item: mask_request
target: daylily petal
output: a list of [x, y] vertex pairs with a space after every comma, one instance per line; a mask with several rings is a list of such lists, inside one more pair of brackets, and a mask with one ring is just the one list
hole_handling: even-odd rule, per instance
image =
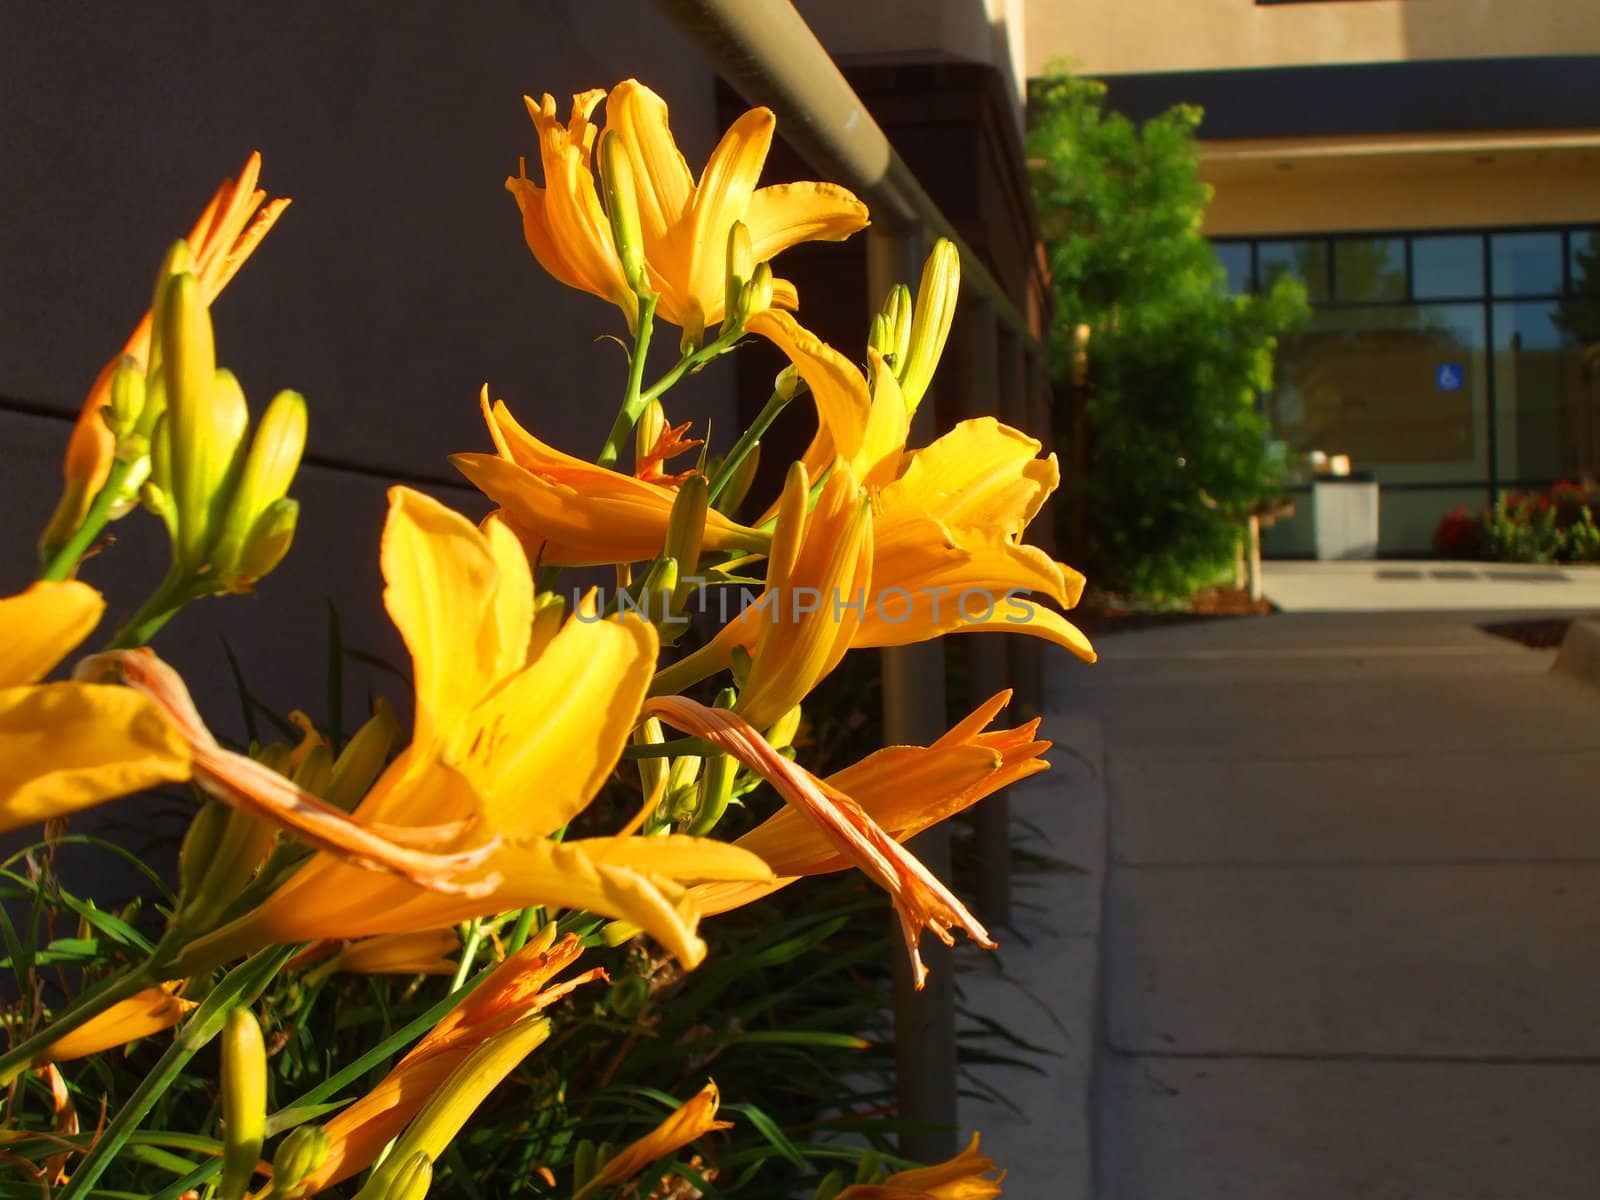
[[659, 643], [654, 627], [633, 615], [619, 620], [570, 619], [530, 665], [472, 710], [456, 737], [449, 758], [483, 798], [488, 824], [513, 839], [540, 836], [567, 823], [583, 809], [609, 776], [628, 738], [655, 667]]
[[743, 220], [769, 150], [776, 121], [770, 109], [754, 108], [741, 115], [725, 133], [713, 151], [698, 182], [687, 220], [679, 223], [670, 236], [680, 261], [687, 261], [687, 287], [699, 302], [707, 325], [719, 321], [723, 315], [728, 231], [735, 221]]
[[909, 454], [901, 477], [882, 489], [879, 512], [886, 517], [932, 514], [951, 528], [987, 528], [1019, 536], [1060, 481], [1054, 454], [1038, 459], [1041, 442], [988, 416], [964, 421], [928, 446]]
[[[827, 431], [833, 451], [850, 461], [862, 449], [873, 403], [863, 375], [850, 360], [802, 326], [786, 312], [770, 308], [752, 315], [746, 323], [747, 331], [765, 337], [785, 353], [809, 387], [816, 405], [820, 428]], [[808, 469], [817, 474], [824, 463], [812, 462], [810, 452], [805, 459]]]
[[885, 363], [877, 351], [869, 348], [868, 353], [873, 366], [871, 407], [861, 446], [849, 465], [864, 487], [879, 488], [892, 483], [900, 472], [904, 448], [910, 426], [910, 415], [894, 373]]
[[175, 994], [185, 981], [179, 980], [148, 988], [111, 1006], [76, 1029], [53, 1042], [33, 1058], [34, 1066], [86, 1057], [171, 1028], [196, 1006], [195, 1002], [179, 998]]
[[753, 256], [756, 261], [768, 260], [794, 245], [808, 241], [842, 241], [869, 224], [867, 207], [849, 191], [832, 183], [808, 181], [767, 186], [756, 190], [750, 199], [744, 220], [752, 238]]
[[77, 581], [35, 583], [17, 595], [0, 599], [0, 628], [6, 632], [0, 640], [0, 688], [33, 683], [47, 675], [91, 633], [104, 613], [104, 600], [94, 588]]
[[124, 688], [69, 682], [0, 689], [0, 832], [39, 822], [164, 783], [186, 779], [191, 771], [189, 747], [151, 701]]
[[720, 1100], [716, 1084], [709, 1081], [698, 1094], [680, 1106], [648, 1134], [619, 1150], [583, 1188], [573, 1200], [579, 1200], [593, 1192], [626, 1182], [654, 1163], [710, 1132], [731, 1128], [731, 1122], [715, 1120]]
[[382, 540], [381, 563], [386, 585], [383, 601], [411, 653], [416, 687], [415, 742], [423, 743], [461, 717], [495, 679], [499, 647], [484, 645], [483, 628], [498, 628], [492, 603], [500, 569], [474, 524], [423, 493], [397, 486], [389, 491], [390, 509]]
[[457, 966], [452, 957], [460, 950], [460, 939], [453, 928], [433, 930], [361, 939], [339, 952], [329, 965], [328, 970], [365, 974], [452, 974]]
[[893, 1173], [878, 1185], [855, 1184], [844, 1189], [835, 1200], [990, 1200], [1001, 1195], [1005, 1171], [992, 1179], [986, 1177], [997, 1168], [994, 1161], [980, 1152], [980, 1134], [975, 1133], [964, 1151], [944, 1163]]
[[694, 178], [669, 129], [667, 106], [661, 97], [635, 79], [624, 80], [611, 90], [606, 102], [606, 129], [617, 131], [627, 152], [637, 188], [640, 219], [648, 258], [667, 274], [687, 274], [670, 270], [667, 256], [669, 232], [686, 216], [694, 193]]
[[871, 819], [854, 800], [821, 781], [778, 753], [745, 719], [730, 710], [708, 708], [680, 695], [647, 699], [643, 711], [679, 729], [704, 738], [764, 777], [787, 803], [797, 808], [820, 828], [839, 850], [892, 898], [911, 961], [915, 984], [920, 990], [927, 974], [917, 946], [924, 927], [947, 944], [954, 944], [951, 927], [959, 925], [980, 946], [995, 948], [985, 929], [942, 882]]

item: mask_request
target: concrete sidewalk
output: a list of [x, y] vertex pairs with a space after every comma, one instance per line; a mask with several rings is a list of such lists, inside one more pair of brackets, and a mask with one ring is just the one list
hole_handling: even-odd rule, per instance
[[[1066, 856], [1084, 868], [1051, 884], [1069, 905], [1062, 934], [1042, 928], [1001, 962], [1048, 1002], [1064, 1053], [1048, 1080], [1012, 1072], [1006, 1095], [1029, 1119], [993, 1120], [989, 1141], [1020, 1174], [1007, 1192], [1026, 1199], [1093, 1195], [1106, 1200], [1332, 1200], [1338, 1198], [1558, 1200], [1594, 1196], [1600, 1172], [1600, 769], [1600, 691], [1548, 671], [1553, 655], [1480, 633], [1470, 614], [1326, 613], [1200, 623], [1104, 638], [1099, 666], [1054, 665], [1051, 678], [1056, 728], [1071, 751], [1056, 793], [1030, 793], [1021, 810], [1054, 813]], [[1103, 798], [1106, 858], [1096, 863], [1095, 796]], [[1103, 910], [1081, 893], [1104, 875]], [[1080, 1126], [1091, 1128], [1093, 1154], [1077, 1146]], [[1085, 997], [1084, 970], [1098, 981]]]
[[1435, 560], [1269, 561], [1263, 564], [1263, 588], [1266, 598], [1283, 612], [1403, 610], [1555, 611], [1600, 611], [1600, 564], [1513, 564]]

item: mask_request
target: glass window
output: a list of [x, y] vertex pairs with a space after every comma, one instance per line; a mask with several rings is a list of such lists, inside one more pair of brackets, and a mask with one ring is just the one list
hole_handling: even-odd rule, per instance
[[1246, 242], [1233, 242], [1229, 243], [1214, 243], [1213, 247], [1219, 261], [1226, 272], [1228, 291], [1233, 294], [1244, 294], [1252, 290], [1250, 263], [1250, 245]]
[[1480, 296], [1483, 292], [1483, 274], [1482, 239], [1475, 235], [1418, 237], [1413, 239], [1412, 247], [1413, 295], [1418, 300], [1454, 297]]
[[1365, 301], [1402, 300], [1406, 299], [1406, 286], [1404, 240], [1400, 238], [1341, 238], [1333, 242], [1333, 271], [1334, 293], [1338, 300]]
[[1562, 252], [1560, 235], [1554, 232], [1537, 233], [1497, 234], [1491, 238], [1491, 269], [1493, 292], [1496, 296], [1531, 295], [1556, 295], [1562, 292]]
[[1350, 455], [1356, 467], [1378, 467], [1380, 481], [1419, 482], [1467, 479], [1486, 470], [1487, 388], [1483, 306], [1479, 303], [1328, 308], [1315, 312], [1306, 332], [1282, 340], [1276, 369], [1277, 386], [1268, 406], [1275, 434], [1296, 450]]
[[1572, 230], [1569, 236], [1570, 248], [1570, 286], [1573, 291], [1580, 294], [1600, 295], [1600, 229]]
[[1572, 475], [1578, 471], [1577, 444], [1594, 421], [1594, 401], [1582, 382], [1577, 344], [1568, 330], [1578, 301], [1537, 301], [1495, 304], [1492, 311], [1496, 409], [1496, 468], [1500, 479], [1547, 480]]
[[1329, 299], [1327, 244], [1324, 240], [1263, 241], [1258, 243], [1257, 256], [1259, 275], [1258, 284], [1265, 291], [1278, 276], [1287, 275], [1300, 280], [1306, 287], [1309, 299], [1313, 302], [1323, 302]]

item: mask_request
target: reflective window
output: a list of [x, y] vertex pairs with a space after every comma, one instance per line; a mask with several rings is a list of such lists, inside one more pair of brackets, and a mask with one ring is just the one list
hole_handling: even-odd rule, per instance
[[1365, 301], [1402, 300], [1406, 299], [1405, 247], [1403, 238], [1343, 238], [1333, 241], [1333, 278], [1335, 299], [1346, 301]]
[[1573, 291], [1581, 294], [1600, 295], [1600, 230], [1573, 230], [1569, 236], [1570, 248], [1570, 286]]
[[1574, 453], [1579, 423], [1592, 419], [1592, 402], [1581, 382], [1575, 342], [1563, 326], [1569, 302], [1537, 301], [1495, 304], [1492, 309], [1496, 415], [1496, 470], [1502, 479], [1556, 479], [1576, 472]]
[[1258, 244], [1257, 255], [1260, 289], [1267, 290], [1278, 276], [1288, 275], [1301, 281], [1307, 289], [1308, 297], [1313, 303], [1329, 300], [1328, 271], [1328, 243], [1322, 239], [1309, 240], [1262, 241]]
[[1219, 261], [1226, 271], [1228, 291], [1233, 294], [1243, 294], [1252, 290], [1250, 266], [1251, 249], [1249, 243], [1236, 243], [1214, 243], [1213, 247]]
[[1562, 259], [1561, 236], [1555, 232], [1496, 234], [1491, 239], [1491, 273], [1493, 294], [1497, 296], [1532, 295], [1556, 295], [1562, 292]]
[[1483, 254], [1482, 239], [1475, 235], [1414, 237], [1412, 244], [1413, 295], [1418, 300], [1456, 297], [1481, 296], [1483, 292]]

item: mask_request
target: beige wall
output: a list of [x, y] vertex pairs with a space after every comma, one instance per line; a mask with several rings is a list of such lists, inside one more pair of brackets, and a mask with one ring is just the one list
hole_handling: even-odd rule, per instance
[[1595, 0], [1348, 0], [1341, 2], [1259, 5], [1252, 0], [1028, 0], [1026, 15], [1027, 74], [1040, 75], [1053, 59], [1064, 59], [1074, 71], [1091, 75], [1413, 60], [1600, 53], [1600, 7]]
[[1600, 219], [1600, 130], [1560, 134], [1484, 135], [1430, 138], [1366, 138], [1229, 141], [1203, 147], [1201, 175], [1216, 190], [1204, 227], [1209, 236], [1276, 233], [1588, 222]]

